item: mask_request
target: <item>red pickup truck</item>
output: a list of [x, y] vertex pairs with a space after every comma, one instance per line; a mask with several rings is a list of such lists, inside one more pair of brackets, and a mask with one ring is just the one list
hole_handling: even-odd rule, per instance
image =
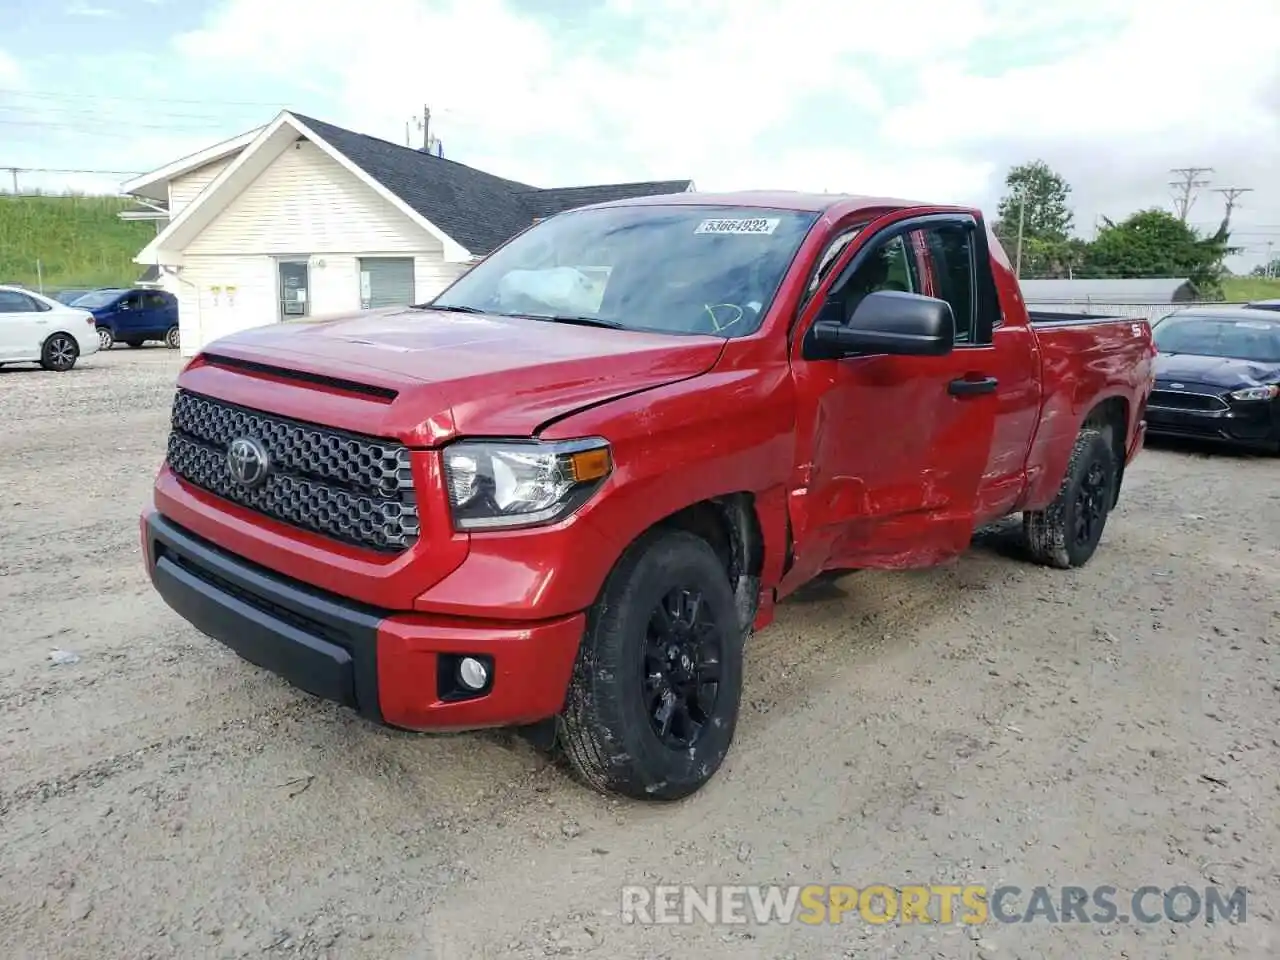
[[977, 527], [1021, 512], [1028, 558], [1060, 569], [1088, 562], [1142, 440], [1154, 355], [1148, 323], [1128, 319], [1029, 315], [1005, 254], [979, 211], [883, 199], [783, 193], [686, 194], [600, 204], [549, 217], [504, 244], [428, 304], [241, 332], [207, 346], [179, 375], [166, 456], [140, 527], [149, 576], [167, 603], [202, 631], [307, 692], [347, 705], [376, 722], [412, 730], [513, 726], [564, 751], [580, 778], [598, 790], [657, 800], [688, 796], [715, 775], [735, 735], [747, 638], [771, 621], [777, 601], [824, 571], [939, 565], [966, 550]]

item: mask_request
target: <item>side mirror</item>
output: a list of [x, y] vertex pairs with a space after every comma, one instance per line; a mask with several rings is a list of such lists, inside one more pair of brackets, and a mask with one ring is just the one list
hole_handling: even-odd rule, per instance
[[840, 301], [828, 301], [811, 329], [806, 357], [813, 359], [829, 359], [861, 354], [917, 355], [934, 356], [948, 354], [954, 346], [955, 322], [950, 304], [943, 300], [918, 294], [895, 291], [876, 291], [865, 296], [847, 320], [843, 317]]

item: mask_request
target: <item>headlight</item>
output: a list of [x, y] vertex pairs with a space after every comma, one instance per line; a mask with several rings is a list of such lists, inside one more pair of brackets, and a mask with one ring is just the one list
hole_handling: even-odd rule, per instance
[[1274, 385], [1251, 387], [1234, 391], [1229, 395], [1236, 400], [1265, 400], [1272, 399], [1280, 395], [1280, 386]]
[[608, 443], [599, 437], [559, 442], [519, 441], [461, 441], [448, 447], [443, 451], [445, 475], [455, 528], [463, 530], [528, 526], [554, 522], [580, 507], [611, 473], [613, 465]]

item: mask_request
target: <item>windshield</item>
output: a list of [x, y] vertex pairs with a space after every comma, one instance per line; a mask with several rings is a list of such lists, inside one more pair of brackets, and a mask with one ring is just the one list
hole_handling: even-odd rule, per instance
[[121, 290], [100, 290], [88, 294], [74, 301], [72, 305], [89, 309], [107, 306], [120, 296]]
[[658, 206], [624, 206], [574, 211], [554, 216], [519, 236], [463, 276], [427, 307], [502, 314], [586, 320], [636, 330], [734, 337], [755, 331], [805, 236], [817, 218], [817, 213], [738, 207]]
[[1153, 328], [1153, 341], [1160, 353], [1175, 354], [1188, 354], [1237, 359], [1261, 363], [1280, 363], [1280, 322], [1267, 319], [1251, 320], [1189, 316], [1183, 317], [1169, 316]]

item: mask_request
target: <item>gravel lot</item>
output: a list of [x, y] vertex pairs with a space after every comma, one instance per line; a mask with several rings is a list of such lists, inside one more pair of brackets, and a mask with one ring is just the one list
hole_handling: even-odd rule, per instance
[[[153, 596], [138, 555], [136, 518], [162, 456], [176, 355], [161, 348], [99, 354], [65, 376], [19, 367], [0, 374], [0, 957], [392, 957], [823, 958], [1273, 958], [1280, 954], [1280, 485], [1280, 461], [1187, 449], [1150, 449], [1137, 462], [1098, 556], [1083, 570], [1059, 573], [1023, 563], [1006, 531], [986, 533], [962, 562], [934, 571], [849, 576], [784, 604], [777, 624], [753, 639], [743, 719], [728, 763], [711, 787], [679, 806], [655, 807], [612, 802], [582, 789], [523, 743], [505, 735], [414, 736], [382, 730], [296, 692], [197, 634]], [[617, 919], [621, 883], [997, 883], [1165, 888], [1214, 882], [1250, 890], [1245, 923], [875, 926], [860, 921], [819, 927], [629, 926]], [[73, 651], [78, 662], [53, 663], [52, 650]]]

